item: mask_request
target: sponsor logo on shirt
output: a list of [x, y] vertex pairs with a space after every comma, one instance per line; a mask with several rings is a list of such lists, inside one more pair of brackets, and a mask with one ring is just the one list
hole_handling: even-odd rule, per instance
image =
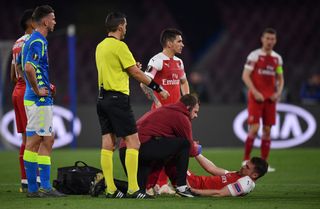
[[180, 80], [176, 80], [172, 79], [174, 80], [166, 79], [162, 79], [162, 85], [165, 85], [163, 86], [168, 85], [179, 85]]
[[273, 66], [268, 65], [265, 69], [258, 69], [258, 74], [270, 76], [275, 76], [275, 71]]
[[179, 77], [178, 74], [174, 73], [172, 75], [172, 79], [162, 79], [162, 85], [179, 85], [180, 83]]
[[239, 194], [241, 191], [241, 187], [237, 182], [236, 184], [235, 182], [234, 187]]

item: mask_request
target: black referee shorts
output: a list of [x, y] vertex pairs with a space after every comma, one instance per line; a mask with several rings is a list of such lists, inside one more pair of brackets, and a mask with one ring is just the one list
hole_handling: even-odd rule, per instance
[[137, 133], [136, 123], [130, 103], [129, 96], [120, 92], [112, 91], [108, 91], [102, 90], [97, 101], [97, 112], [99, 119], [101, 130], [101, 134], [104, 135], [108, 133], [114, 133], [118, 137], [125, 137], [132, 134]]

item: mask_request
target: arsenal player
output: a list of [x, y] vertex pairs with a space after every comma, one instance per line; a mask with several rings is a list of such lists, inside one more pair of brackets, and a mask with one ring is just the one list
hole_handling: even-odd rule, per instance
[[199, 163], [206, 171], [213, 176], [199, 176], [192, 174], [189, 170], [187, 173], [187, 180], [188, 184], [193, 192], [200, 195], [205, 196], [215, 196], [219, 197], [226, 196], [241, 196], [245, 195], [249, 193], [254, 189], [256, 180], [261, 177], [267, 172], [268, 166], [267, 162], [261, 158], [257, 157], [252, 158], [243, 165], [239, 171], [235, 171], [231, 172], [224, 169], [218, 167], [212, 162], [200, 154], [195, 157]]
[[[243, 165], [250, 159], [250, 155], [254, 141], [257, 135], [260, 125], [260, 117], [263, 124], [261, 142], [261, 158], [267, 160], [269, 155], [271, 142], [270, 135], [271, 127], [275, 124], [276, 108], [276, 103], [280, 98], [284, 86], [283, 69], [283, 62], [281, 56], [273, 50], [277, 40], [276, 31], [271, 28], [266, 28], [263, 32], [261, 37], [262, 47], [251, 52], [248, 57], [243, 71], [242, 78], [249, 91], [248, 92], [248, 123], [249, 127], [248, 134], [245, 144], [245, 151]], [[269, 167], [268, 171], [270, 172], [276, 169]]]
[[20, 148], [19, 158], [21, 178], [21, 185], [20, 192], [27, 192], [28, 184], [24, 166], [23, 157], [26, 141], [26, 131], [27, 119], [24, 106], [24, 95], [26, 87], [26, 84], [24, 80], [22, 72], [19, 68], [17, 63], [17, 59], [23, 45], [27, 38], [29, 38], [34, 28], [33, 25], [32, 18], [33, 10], [29, 9], [24, 11], [21, 17], [20, 21], [20, 25], [23, 30], [25, 34], [17, 40], [13, 46], [12, 51], [13, 55], [12, 59], [11, 70], [10, 77], [11, 75], [11, 81], [15, 83], [15, 86], [12, 95], [12, 100], [14, 108], [15, 116], [15, 120], [17, 128], [17, 132], [22, 134], [22, 142]]
[[[189, 93], [189, 86], [184, 68], [184, 65], [182, 60], [175, 55], [181, 54], [184, 46], [182, 36], [182, 32], [176, 29], [172, 28], [168, 28], [163, 30], [160, 36], [160, 42], [164, 50], [151, 58], [148, 64], [148, 67], [145, 73], [148, 76], [153, 79], [158, 83], [162, 85], [162, 87], [170, 93], [170, 98], [169, 96], [166, 100], [162, 100], [159, 94], [148, 89], [143, 85], [141, 85], [144, 92], [153, 100], [152, 109], [168, 104], [172, 104], [178, 102], [182, 93], [182, 96]], [[157, 193], [174, 194], [174, 191], [167, 186], [168, 179], [164, 171], [162, 171], [155, 189]]]

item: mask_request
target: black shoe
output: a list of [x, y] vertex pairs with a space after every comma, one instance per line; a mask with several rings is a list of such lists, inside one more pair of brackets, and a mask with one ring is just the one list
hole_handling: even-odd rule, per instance
[[91, 182], [90, 191], [89, 189], [89, 194], [93, 197], [97, 197], [101, 194], [103, 193], [103, 192], [106, 188], [103, 174], [101, 173], [97, 173], [95, 178], [93, 182]]
[[139, 190], [137, 191], [132, 194], [127, 193], [126, 196], [126, 198], [141, 199], [154, 199], [154, 197], [144, 192], [142, 192]]
[[49, 190], [48, 190], [41, 188], [40, 188], [38, 193], [42, 195], [42, 197], [66, 197], [67, 195], [60, 192], [53, 188]]
[[118, 190], [117, 190], [112, 194], [108, 193], [106, 194], [106, 198], [125, 198], [125, 194], [122, 192]]
[[27, 190], [26, 195], [26, 197], [29, 198], [39, 198], [44, 197], [43, 193], [39, 193], [38, 191], [36, 192], [28, 192]]
[[28, 191], [28, 184], [24, 183], [21, 183], [21, 186], [19, 190], [21, 193], [27, 193]]
[[192, 198], [198, 195], [194, 193], [193, 193], [189, 187], [188, 187], [183, 191], [178, 191], [180, 190], [176, 189], [176, 194], [177, 194], [182, 197], [187, 197]]

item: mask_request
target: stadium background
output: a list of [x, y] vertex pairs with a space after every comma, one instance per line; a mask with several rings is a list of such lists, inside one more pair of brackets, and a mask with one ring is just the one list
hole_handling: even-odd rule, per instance
[[[320, 2], [305, 0], [277, 0], [201, 1], [194, 3], [180, 0], [172, 1], [166, 0], [160, 1], [140, 0], [126, 1], [122, 0], [114, 1], [95, 0], [90, 2], [86, 1], [27, 1], [5, 0], [1, 2], [0, 21], [2, 28], [0, 35], [0, 40], [15, 40], [23, 34], [19, 26], [19, 16], [25, 9], [34, 7], [41, 4], [50, 4], [55, 10], [57, 21], [55, 32], [48, 36], [49, 44], [50, 70], [51, 80], [57, 87], [58, 91], [55, 101], [56, 105], [69, 108], [72, 96], [69, 92], [68, 61], [68, 46], [66, 32], [69, 24], [74, 24], [76, 28], [76, 75], [77, 93], [75, 97], [77, 101], [77, 114], [82, 124], [82, 130], [72, 147], [98, 147], [100, 143], [99, 128], [95, 112], [95, 102], [97, 91], [96, 74], [94, 55], [96, 44], [105, 37], [104, 21], [108, 11], [121, 11], [127, 14], [128, 20], [128, 30], [125, 41], [133, 53], [136, 59], [142, 63], [144, 67], [152, 56], [160, 51], [159, 36], [161, 30], [167, 27], [176, 27], [183, 31], [185, 47], [181, 56], [184, 62], [189, 81], [192, 89], [201, 90], [202, 105], [199, 118], [195, 122], [194, 130], [196, 138], [200, 140], [205, 146], [216, 147], [214, 146], [241, 147], [242, 143], [234, 134], [232, 128], [233, 119], [245, 106], [245, 90], [241, 77], [244, 62], [249, 52], [260, 46], [260, 40], [261, 31], [266, 27], [274, 27], [278, 32], [278, 41], [275, 50], [281, 54], [284, 60], [285, 89], [282, 101], [302, 107], [309, 111], [320, 125], [319, 104], [304, 104], [299, 96], [301, 86], [313, 73], [320, 72], [320, 26]], [[131, 99], [137, 118], [150, 107], [150, 103], [145, 98], [136, 81], [131, 81]], [[9, 67], [2, 70], [2, 105], [4, 114], [12, 109], [11, 100], [11, 94], [13, 87], [9, 80]], [[317, 129], [311, 140], [300, 146], [319, 146], [320, 133]], [[2, 139], [0, 143], [0, 149], [14, 148]], [[65, 127], [70, 129], [70, 124], [64, 120]], [[5, 60], [9, 66], [10, 60]], [[13, 130], [12, 123], [9, 129]]]

